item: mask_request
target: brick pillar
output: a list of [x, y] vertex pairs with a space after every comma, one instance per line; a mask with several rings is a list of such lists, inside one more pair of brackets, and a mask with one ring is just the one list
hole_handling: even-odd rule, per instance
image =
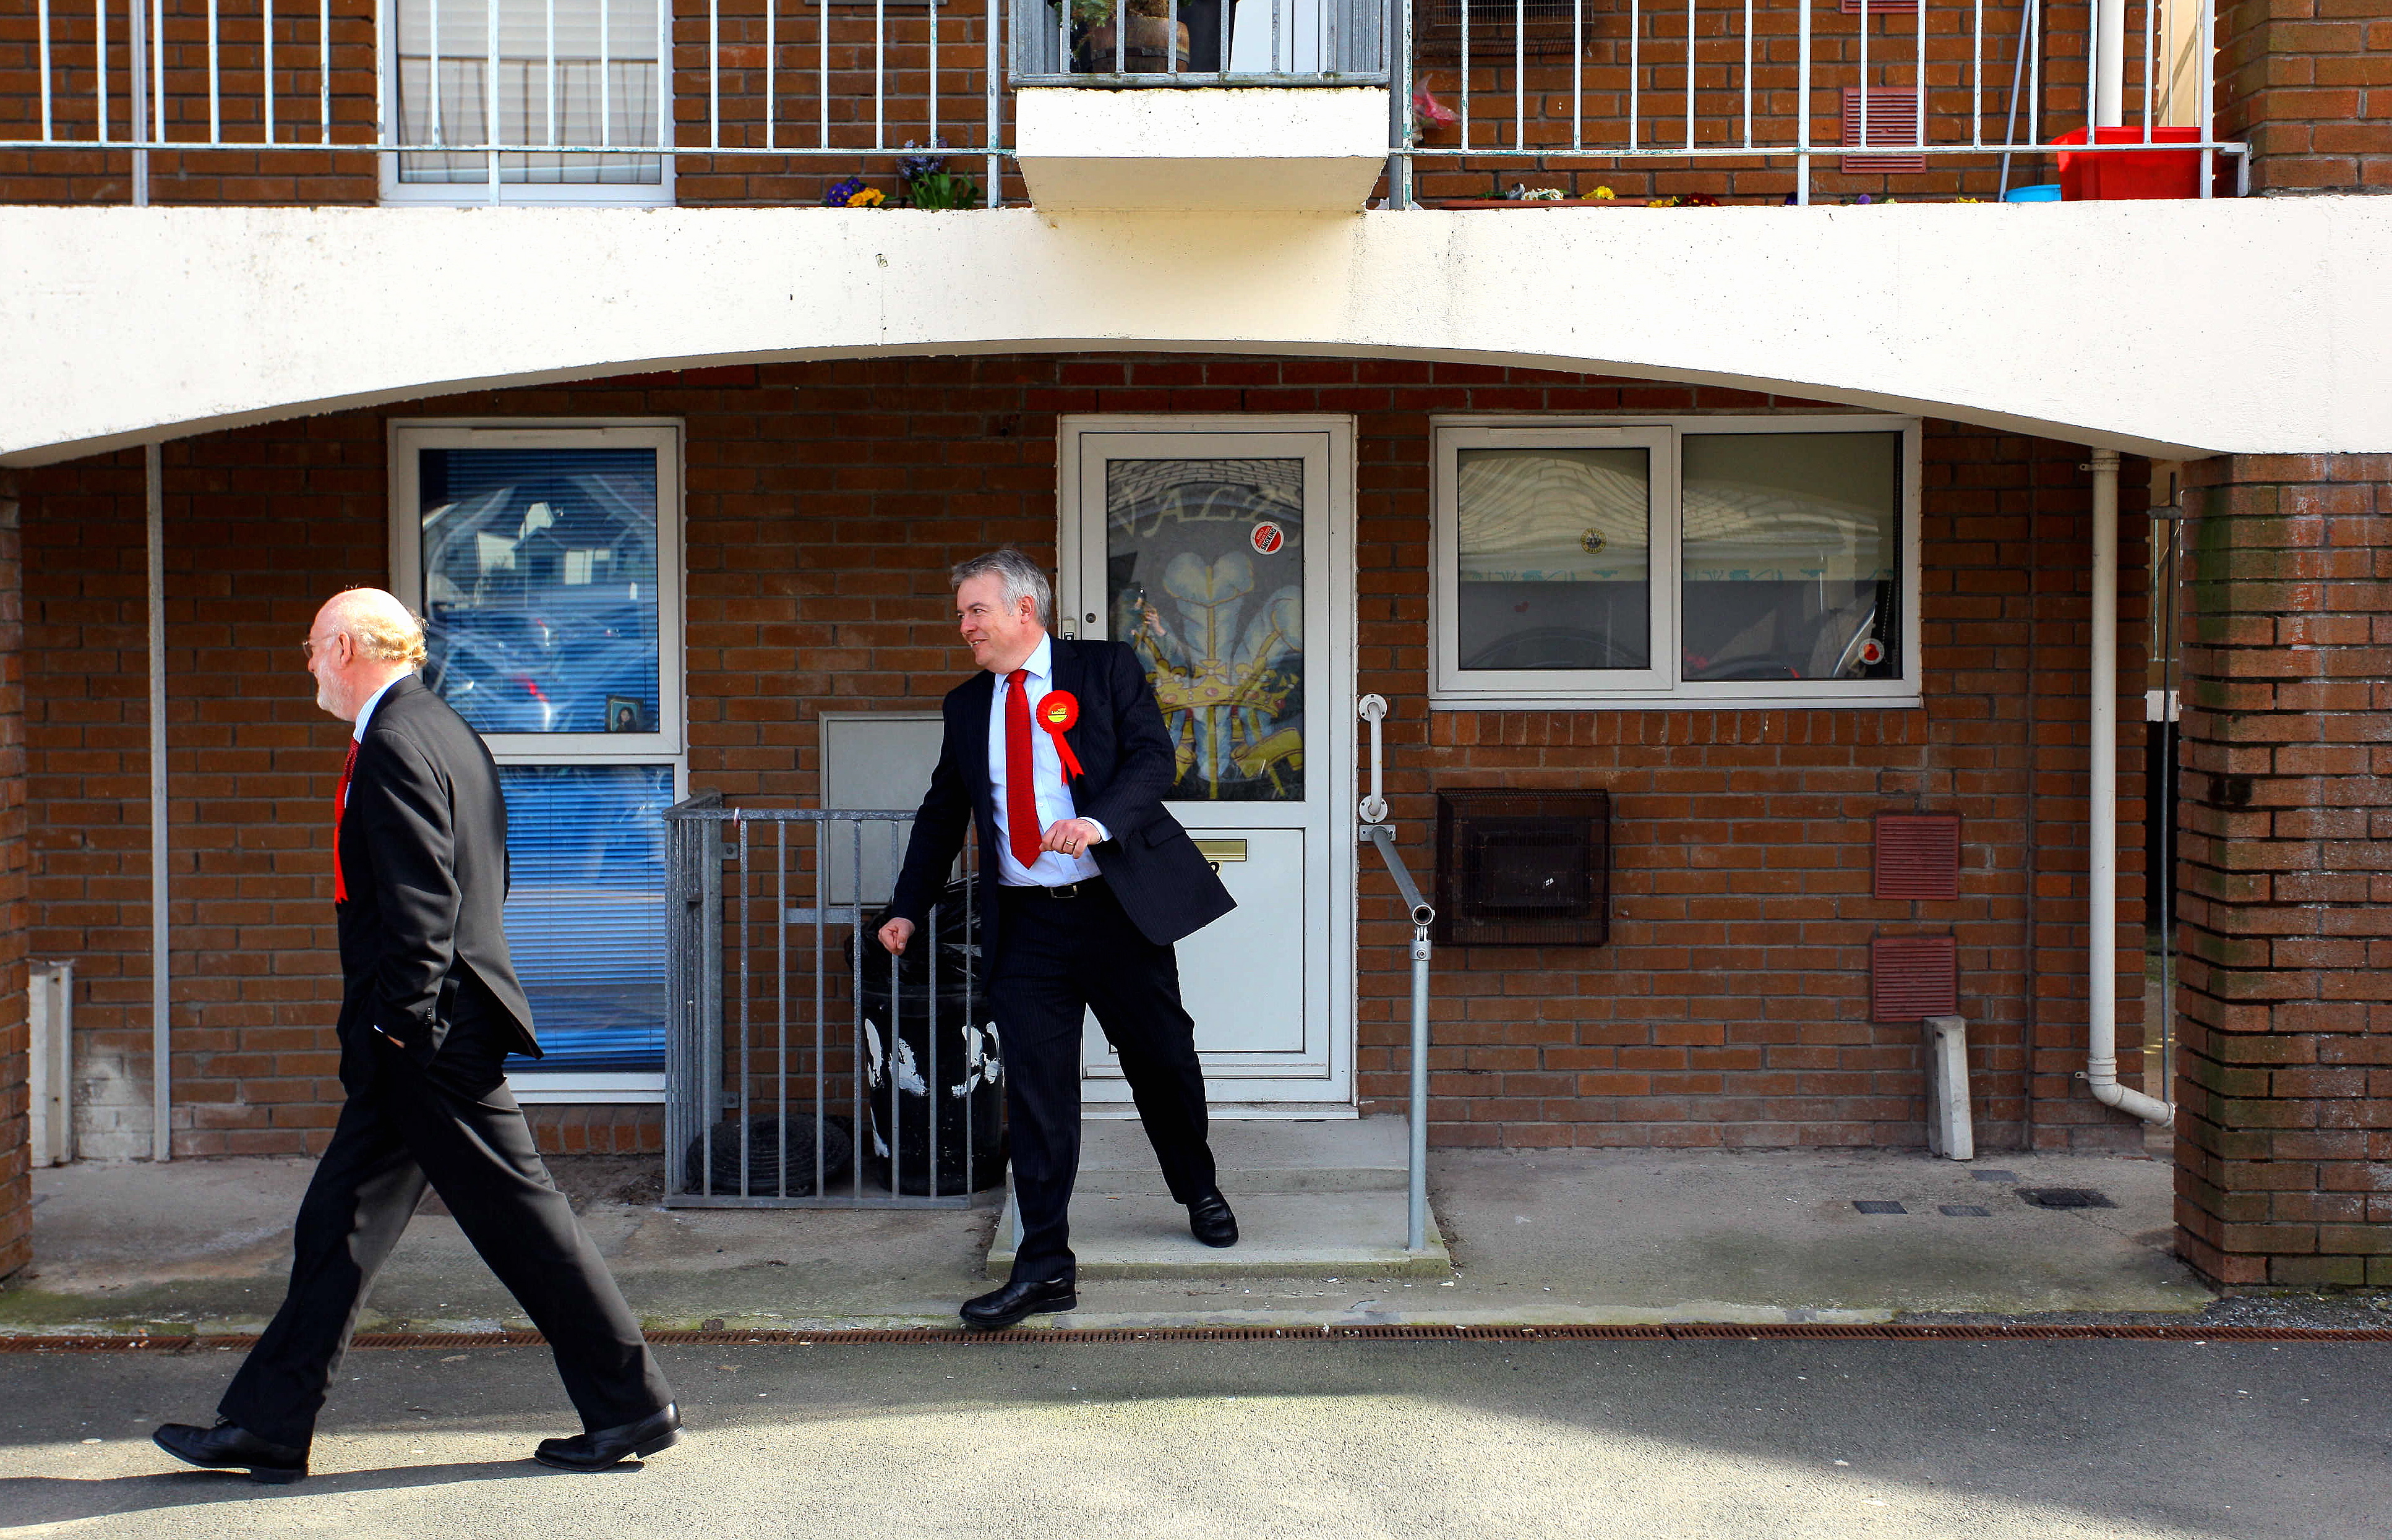
[[19, 506], [14, 472], [0, 467], [0, 1278], [15, 1273], [31, 1260], [30, 1046], [27, 1016], [27, 838], [23, 643]]
[[2248, 140], [2252, 147], [2251, 188], [2254, 193], [2318, 193], [2392, 190], [2392, 81], [2383, 72], [2383, 60], [2392, 49], [2392, 0], [2224, 0], [2217, 10], [2216, 124], [2221, 138]]
[[2217, 457], [2187, 467], [2188, 575], [2181, 732], [2178, 1248], [2196, 1267], [2225, 1285], [2392, 1285], [2392, 456]]

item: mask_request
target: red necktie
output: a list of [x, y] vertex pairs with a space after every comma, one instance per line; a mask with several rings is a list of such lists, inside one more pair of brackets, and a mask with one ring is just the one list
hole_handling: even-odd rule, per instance
[[340, 855], [340, 833], [346, 797], [358, 749], [357, 741], [352, 739], [340, 775], [335, 800], [335, 843], [333, 855], [334, 879], [335, 904], [347, 901], [348, 897]]
[[1008, 690], [1005, 717], [1008, 840], [1014, 858], [1025, 869], [1034, 866], [1040, 855], [1042, 832], [1035, 803], [1030, 716], [1024, 686], [1026, 669], [1016, 669], [1007, 677]]

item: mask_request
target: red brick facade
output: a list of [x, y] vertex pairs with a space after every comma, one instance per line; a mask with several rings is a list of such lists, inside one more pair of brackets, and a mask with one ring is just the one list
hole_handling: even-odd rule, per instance
[[0, 1278], [20, 1270], [31, 1258], [31, 1194], [29, 1093], [31, 1067], [27, 1016], [27, 887], [25, 746], [25, 690], [19, 507], [14, 472], [0, 468]]
[[2228, 1284], [2392, 1285], [2392, 937], [2386, 858], [2386, 677], [2392, 677], [2392, 456], [2226, 457], [2192, 466], [2184, 707], [2180, 869], [2182, 957], [2178, 1216], [2185, 1255]]
[[[1476, 6], [1469, 78], [1474, 148], [1524, 148], [1518, 159], [1423, 160], [1417, 190], [1427, 199], [1490, 197], [1517, 183], [1585, 194], [1607, 186], [1622, 198], [1702, 193], [1738, 202], [1778, 203], [1796, 185], [1789, 157], [1566, 165], [1548, 171], [1535, 153], [1567, 144], [1574, 130], [1592, 148], [1631, 142], [1632, 20], [1624, 8], [1587, 7], [1575, 71], [1567, 18], [1532, 19], [1523, 71], [1515, 68], [1508, 10]], [[901, 192], [890, 158], [707, 155], [707, 145], [764, 146], [766, 26], [761, 0], [675, 5], [674, 111], [676, 157], [676, 201], [688, 206], [818, 203], [828, 184], [859, 173], [893, 199]], [[830, 17], [830, 142], [868, 144], [878, 109], [889, 145], [931, 138], [927, 12], [892, 8], [886, 17], [887, 70], [876, 83], [870, 7], [800, 8], [780, 15], [772, 144], [821, 144], [817, 17]], [[159, 203], [373, 203], [379, 195], [374, 157], [312, 148], [321, 132], [312, 12], [283, 55], [275, 149], [153, 154], [151, 200]], [[1978, 12], [1948, 4], [1927, 8], [1928, 123], [1937, 141], [1977, 141], [2000, 143], [2020, 6], [1992, 3]], [[2001, 170], [1996, 156], [1935, 157], [1920, 171], [1842, 171], [1839, 97], [1824, 88], [1811, 93], [1817, 199], [1995, 197]], [[1634, 45], [1635, 143], [1649, 148], [1686, 142], [1686, 35], [1684, 11], [1647, 6]], [[65, 149], [0, 153], [0, 202], [122, 202], [132, 198], [129, 153]], [[1811, 6], [1815, 67], [1857, 66], [1866, 25], [1871, 82], [1881, 88], [1915, 85], [1918, 47], [1911, 10]], [[1694, 143], [1713, 148], [1742, 141], [1746, 42], [1741, 13], [1714, 6], [1696, 19]], [[984, 135], [984, 10], [949, 6], [939, 11], [938, 136], [967, 148]], [[1752, 13], [1753, 138], [1790, 144], [1800, 102], [1796, 6], [1765, 0]], [[369, 145], [374, 134], [374, 6], [370, 0], [334, 0], [331, 132], [334, 144]], [[199, 0], [167, 0], [167, 133], [203, 136], [209, 116], [203, 49], [209, 8]], [[2086, 6], [2047, 5], [2040, 101], [2048, 134], [2083, 123]], [[88, 11], [53, 18], [54, 122], [60, 136], [92, 136], [92, 19]], [[34, 137], [40, 129], [33, 26], [22, 18], [0, 26], [0, 137]], [[257, 136], [264, 110], [254, 19], [228, 20], [219, 110], [228, 137]], [[1454, 8], [1421, 1], [1418, 79], [1450, 108], [1462, 106], [1463, 77]], [[123, 24], [110, 33], [114, 136], [127, 133]], [[2025, 158], [2009, 166], [2011, 187], [2055, 178], [2048, 162]], [[2311, 45], [2256, 28], [2249, 46], [2262, 51]], [[2127, 95], [2140, 103], [2142, 58], [2129, 47]], [[2261, 110], [2329, 118], [2288, 97]], [[1428, 134], [1428, 149], [1459, 144], [1456, 127]], [[2143, 6], [2128, 4], [2128, 37], [2142, 36]], [[719, 74], [707, 67], [709, 33], [723, 45]], [[1007, 170], [1006, 199], [1024, 201], [1018, 173]], [[981, 179], [982, 162], [965, 156], [955, 169]], [[2318, 130], [2332, 146], [2349, 134], [2330, 123]], [[1970, 91], [1971, 58], [1982, 54], [1980, 90]], [[2271, 89], [2283, 69], [2263, 65]]]
[[[1359, 432], [1359, 687], [1401, 703], [1389, 732], [1394, 812], [1425, 869], [1436, 786], [1608, 786], [1615, 796], [1614, 941], [1605, 949], [1439, 952], [1434, 1130], [1439, 1144], [1918, 1145], [1923, 1140], [1917, 1029], [1867, 1022], [1867, 942], [1878, 934], [1954, 933], [1976, 1057], [1980, 1141], [1991, 1148], [2132, 1145], [2140, 1132], [2071, 1084], [2082, 1060], [2087, 476], [2076, 447], [1934, 422], [1924, 438], [1924, 711], [1424, 712], [1430, 413], [1825, 409], [1737, 392], [1475, 367], [1343, 360], [1046, 356], [823, 363], [492, 393], [213, 434], [165, 450], [178, 1153], [292, 1153], [319, 1144], [332, 1110], [334, 977], [322, 807], [339, 762], [340, 726], [314, 709], [294, 646], [320, 596], [346, 583], [387, 581], [387, 417], [670, 415], [685, 421], [690, 784], [758, 803], [812, 800], [818, 711], [932, 702], [966, 667], [944, 618], [946, 564], [1005, 540], [1052, 551], [1059, 413], [1353, 413]], [[139, 460], [126, 454], [25, 472], [37, 951], [77, 959], [86, 1044], [146, 1079], [148, 935]], [[1869, 897], [1870, 815], [1923, 809], [1962, 813], [1968, 857], [1958, 902], [1881, 902]], [[1359, 1084], [1373, 1106], [1399, 1097], [1406, 966], [1391, 896], [1366, 878]], [[555, 1147], [655, 1149], [653, 1123], [556, 1108], [540, 1115]], [[2128, 1060], [2138, 1022], [2139, 934], [2122, 938]], [[2122, 677], [2140, 668], [2139, 595], [2126, 599]], [[2140, 803], [2121, 810], [2131, 847]]]
[[2218, 6], [2216, 108], [2219, 135], [2251, 144], [2251, 190], [2256, 193], [2378, 192], [2392, 188], [2392, 0], [2227, 0]]

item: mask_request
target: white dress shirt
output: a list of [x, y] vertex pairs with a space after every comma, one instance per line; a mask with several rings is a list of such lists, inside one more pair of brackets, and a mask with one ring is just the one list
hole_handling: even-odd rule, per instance
[[359, 709], [353, 726], [353, 741], [361, 743], [372, 715], [380, 701], [392, 686], [408, 675], [403, 674], [395, 677], [370, 695]]
[[[995, 675], [989, 728], [989, 764], [997, 840], [998, 874], [1001, 886], [1060, 886], [1098, 876], [1098, 866], [1085, 849], [1076, 857], [1046, 850], [1027, 868], [1013, 857], [1008, 822], [1008, 787], [1005, 724], [1010, 683], [1009, 673]], [[1042, 833], [1058, 822], [1078, 817], [1053, 736], [1037, 719], [1037, 708], [1052, 687], [1052, 640], [1044, 636], [1021, 666], [1027, 673], [1022, 686], [1029, 710], [1034, 793]], [[1101, 839], [1111, 835], [1098, 825]]]

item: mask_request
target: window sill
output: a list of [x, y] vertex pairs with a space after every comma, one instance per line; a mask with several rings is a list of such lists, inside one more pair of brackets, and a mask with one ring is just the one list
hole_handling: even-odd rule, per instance
[[1900, 692], [1733, 693], [1697, 695], [1662, 692], [1607, 695], [1577, 694], [1542, 696], [1462, 692], [1433, 694], [1427, 704], [1435, 711], [1479, 711], [1596, 712], [1732, 710], [1802, 711], [1811, 710], [1923, 710], [1923, 698], [1917, 690]]
[[510, 1073], [508, 1080], [519, 1105], [568, 1104], [661, 1104], [666, 1100], [665, 1075], [661, 1072], [592, 1072], [528, 1070]]

